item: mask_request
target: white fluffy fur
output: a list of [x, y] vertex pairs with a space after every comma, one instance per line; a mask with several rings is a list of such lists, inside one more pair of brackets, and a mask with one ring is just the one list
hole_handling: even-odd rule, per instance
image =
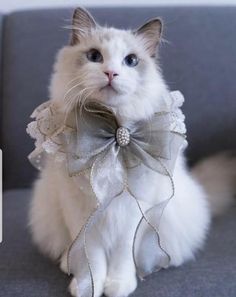
[[[94, 29], [87, 35], [81, 37], [82, 42], [72, 46], [66, 46], [59, 52], [50, 88], [51, 97], [66, 113], [73, 107], [76, 101], [92, 97], [102, 101], [111, 106], [121, 121], [125, 118], [135, 120], [148, 118], [156, 111], [161, 110], [168, 90], [157, 66], [146, 50], [142, 36], [135, 36], [132, 32], [110, 28], [99, 28]], [[88, 179], [81, 177], [80, 184], [84, 190], [69, 177], [63, 165], [52, 160], [48, 160], [45, 168], [36, 183], [30, 213], [30, 221], [34, 242], [39, 246], [40, 250], [54, 259], [61, 259], [61, 269], [66, 272], [66, 252], [68, 247], [77, 234], [90, 208], [88, 196]], [[95, 234], [90, 238], [89, 252], [91, 259], [97, 263], [93, 268], [95, 283], [95, 297], [99, 297], [104, 293], [109, 297], [125, 297], [134, 291], [137, 285], [136, 274], [131, 251], [132, 240], [135, 228], [140, 218], [140, 214], [133, 209], [131, 200], [125, 196], [114, 201], [106, 213], [104, 218], [96, 226]], [[210, 211], [205, 192], [202, 188], [186, 169], [183, 153], [181, 152], [178, 157], [173, 179], [176, 189], [176, 194], [164, 212], [162, 219], [160, 233], [164, 247], [171, 257], [171, 265], [177, 266], [193, 258], [197, 250], [202, 248], [210, 222]], [[134, 173], [132, 181], [136, 187], [138, 193], [144, 193], [148, 199], [158, 202], [158, 197], [165, 196], [169, 188], [163, 180], [163, 176], [156, 174], [148, 174], [143, 167]], [[94, 63], [87, 61], [85, 53], [91, 48], [98, 48], [104, 57], [104, 63]], [[113, 80], [115, 91], [109, 89], [99, 90], [107, 84], [107, 78], [103, 71], [113, 70], [120, 75]], [[136, 53], [140, 60], [139, 64], [133, 68], [128, 67], [121, 62], [128, 53]], [[153, 255], [150, 249], [143, 260], [145, 267], [151, 265]], [[70, 286], [71, 293], [75, 296], [83, 296], [83, 292], [77, 292], [74, 279]]]
[[203, 160], [196, 165], [193, 169], [192, 173], [204, 187], [205, 190], [208, 196], [208, 199], [210, 203], [210, 207], [213, 215], [220, 215], [224, 213], [234, 202], [234, 196], [236, 193], [236, 156], [231, 152], [224, 153], [218, 154]]

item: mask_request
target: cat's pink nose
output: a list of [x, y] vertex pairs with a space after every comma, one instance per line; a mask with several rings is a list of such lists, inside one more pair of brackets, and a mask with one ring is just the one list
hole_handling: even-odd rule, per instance
[[104, 72], [107, 77], [108, 77], [109, 81], [109, 83], [113, 80], [115, 76], [119, 76], [118, 75], [116, 72], [112, 71], [106, 71]]

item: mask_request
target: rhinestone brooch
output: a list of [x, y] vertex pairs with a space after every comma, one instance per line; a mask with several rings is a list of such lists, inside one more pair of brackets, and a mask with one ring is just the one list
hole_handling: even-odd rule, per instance
[[124, 127], [119, 127], [116, 132], [116, 140], [119, 146], [123, 147], [124, 146], [128, 145], [130, 141], [130, 134], [128, 129]]

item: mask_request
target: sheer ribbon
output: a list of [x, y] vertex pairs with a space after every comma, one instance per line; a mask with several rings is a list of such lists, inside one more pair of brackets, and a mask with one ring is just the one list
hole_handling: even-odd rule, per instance
[[[129, 135], [129, 140], [126, 144], [121, 146], [116, 134], [120, 126], [111, 110], [104, 106], [95, 102], [90, 102], [84, 106], [80, 117], [76, 117], [75, 129], [66, 129], [54, 126], [55, 130], [50, 133], [45, 132], [49, 139], [58, 146], [56, 152], [63, 151], [66, 157], [69, 174], [73, 178], [88, 171], [91, 189], [96, 199], [96, 205], [90, 213], [83, 226], [71, 245], [68, 252], [68, 273], [74, 275], [77, 281], [79, 291], [83, 290], [85, 297], [94, 297], [94, 284], [93, 269], [88, 250], [88, 239], [96, 223], [112, 202], [126, 192], [127, 199], [133, 199], [140, 213], [140, 219], [133, 236], [133, 257], [137, 270], [138, 275], [142, 278], [153, 271], [168, 267], [170, 261], [170, 257], [163, 247], [159, 233], [159, 226], [162, 214], [167, 204], [174, 195], [175, 188], [172, 176], [177, 156], [185, 140], [185, 135], [173, 129], [173, 114], [170, 110], [154, 114], [150, 120], [129, 123], [124, 127]], [[131, 183], [129, 181], [129, 173], [138, 166], [143, 166], [167, 178], [169, 182], [170, 194], [158, 203], [152, 203], [148, 208], [142, 209], [142, 201], [145, 201], [145, 197], [137, 197]], [[153, 247], [156, 251], [155, 259], [149, 268], [144, 267], [142, 260], [145, 246], [149, 244], [151, 239], [153, 243]], [[29, 156], [33, 164], [40, 163], [36, 161], [42, 158], [42, 149], [38, 150]]]

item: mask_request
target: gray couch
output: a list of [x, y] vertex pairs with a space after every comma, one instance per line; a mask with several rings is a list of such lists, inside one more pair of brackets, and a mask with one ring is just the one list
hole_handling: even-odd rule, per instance
[[[3, 207], [4, 239], [0, 247], [0, 297], [62, 297], [69, 296], [66, 289], [70, 279], [59, 271], [58, 267], [38, 253], [37, 249], [32, 245], [27, 224], [27, 212], [31, 194], [30, 186], [37, 174], [27, 160], [27, 154], [33, 149], [33, 141], [25, 134], [25, 128], [32, 110], [40, 103], [48, 99], [47, 88], [55, 53], [62, 45], [67, 43], [69, 31], [62, 28], [68, 24], [72, 12], [71, 8], [70, 9], [24, 11], [0, 16], [0, 68], [0, 96], [1, 144], [4, 154], [4, 199]], [[184, 107], [188, 132], [189, 145], [187, 153], [190, 166], [203, 157], [225, 149], [235, 149], [236, 145], [235, 131], [236, 123], [236, 7], [153, 7], [151, 8], [97, 8], [91, 10], [99, 22], [121, 27], [136, 27], [149, 18], [156, 16], [162, 16], [165, 22], [165, 38], [170, 42], [161, 44], [161, 63], [165, 77], [171, 89], [179, 89], [184, 93], [186, 100]], [[151, 276], [141, 284], [133, 296], [142, 297], [236, 297], [236, 230], [235, 209], [231, 209], [225, 216], [215, 220], [204, 250], [197, 255], [196, 260], [181, 267], [164, 270]]]

